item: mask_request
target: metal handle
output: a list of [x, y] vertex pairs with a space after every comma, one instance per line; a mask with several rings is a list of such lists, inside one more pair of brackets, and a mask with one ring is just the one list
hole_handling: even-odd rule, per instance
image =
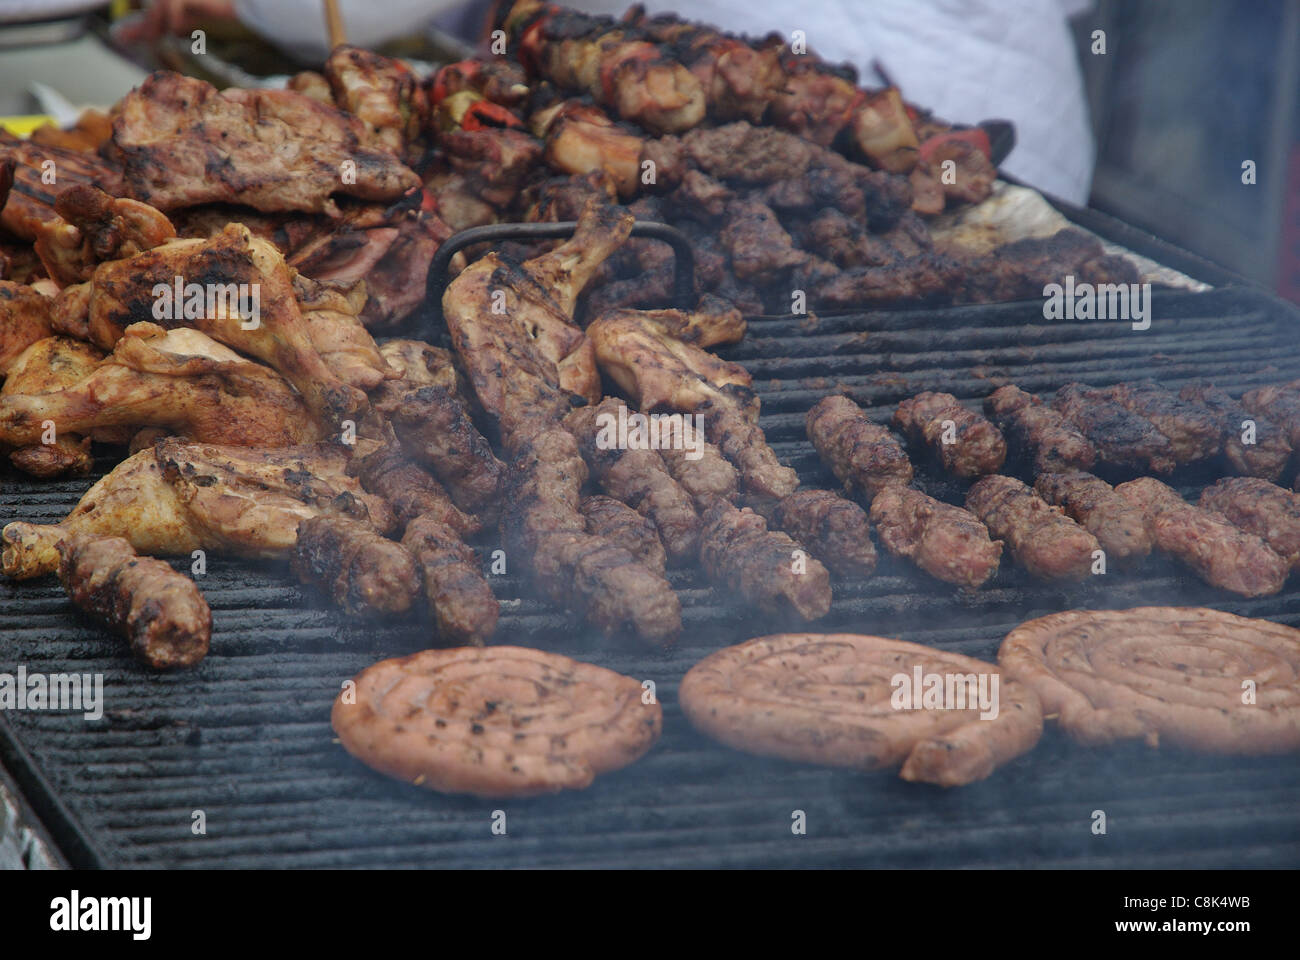
[[[427, 285], [434, 320], [442, 320], [442, 297], [446, 287], [450, 261], [457, 252], [474, 244], [498, 240], [532, 240], [566, 238], [572, 235], [578, 225], [576, 221], [490, 224], [459, 231], [441, 244], [430, 262]], [[676, 228], [664, 223], [649, 221], [635, 221], [631, 230], [631, 237], [655, 239], [670, 244], [674, 253], [674, 306], [688, 311], [695, 306], [695, 263], [692, 245], [686, 235]]]

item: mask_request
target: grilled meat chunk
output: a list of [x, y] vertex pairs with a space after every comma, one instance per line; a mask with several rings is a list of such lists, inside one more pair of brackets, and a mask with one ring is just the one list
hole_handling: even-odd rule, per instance
[[1092, 443], [1056, 409], [1042, 403], [1039, 397], [1008, 384], [998, 389], [984, 401], [985, 411], [1020, 451], [1031, 453], [1035, 472], [1055, 472], [1073, 470], [1088, 471], [1096, 464], [1096, 450]]
[[1083, 580], [1090, 574], [1095, 552], [1101, 548], [1096, 537], [1038, 496], [1018, 479], [1001, 475], [992, 475], [977, 482], [966, 496], [966, 508], [983, 521], [992, 536], [1003, 540], [1009, 547], [1014, 558], [1034, 576], [1044, 580]]
[[124, 426], [163, 426], [197, 441], [278, 447], [320, 439], [325, 434], [298, 394], [276, 371], [247, 360], [195, 330], [181, 328], [165, 331], [150, 322], [130, 326], [111, 354], [82, 379], [55, 392], [0, 396], [0, 443], [23, 447], [41, 442], [46, 420], [54, 423], [56, 435], [91, 433], [101, 428]]
[[974, 589], [980, 587], [996, 573], [1003, 547], [1002, 540], [991, 540], [988, 529], [975, 515], [964, 509], [943, 503], [919, 491], [901, 485], [891, 484], [878, 492], [871, 505], [870, 516], [883, 547], [892, 554], [909, 560], [926, 572], [943, 581]]
[[494, 634], [499, 614], [499, 607], [491, 589], [483, 575], [475, 551], [464, 543], [455, 529], [444, 523], [433, 514], [424, 514], [407, 524], [401, 543], [414, 557], [422, 574], [425, 597], [434, 616], [439, 637], [449, 645], [481, 645]]
[[[12, 181], [5, 204], [0, 209], [0, 227], [22, 240], [32, 242], [37, 239], [39, 225], [57, 217], [56, 202], [62, 192], [78, 186], [94, 186], [114, 196], [122, 196], [121, 173], [94, 154], [18, 138], [0, 129], [0, 167], [11, 166]], [[54, 183], [46, 183], [50, 169], [55, 170]]]
[[[1282, 476], [1292, 454], [1292, 446], [1284, 430], [1270, 419], [1249, 414], [1244, 406], [1213, 385], [1203, 383], [1184, 387], [1179, 394], [1180, 399], [1207, 407], [1217, 418], [1222, 432], [1225, 458], [1233, 472], [1241, 475], [1257, 477], [1276, 483]], [[1253, 442], [1246, 443], [1248, 427], [1253, 423]]]
[[[29, 395], [61, 390], [86, 378], [103, 359], [103, 353], [88, 343], [63, 337], [47, 337], [32, 344], [12, 361], [0, 390], [0, 397]], [[34, 476], [51, 477], [71, 473], [83, 474], [89, 472], [92, 464], [89, 436], [70, 432], [55, 435], [53, 443], [35, 443], [12, 450], [9, 454], [10, 461], [18, 469]]]
[[569, 410], [571, 393], [594, 403], [600, 398], [600, 381], [591, 340], [571, 321], [577, 297], [601, 263], [628, 237], [634, 217], [593, 200], [587, 205], [573, 238], [545, 254], [516, 266], [492, 252], [470, 265], [451, 283], [443, 297], [443, 308], [451, 338], [482, 408], [500, 423], [504, 435], [534, 417], [553, 422]]
[[1241, 405], [1252, 414], [1272, 419], [1285, 433], [1288, 441], [1293, 449], [1300, 445], [1300, 380], [1281, 385], [1271, 385], [1254, 389], [1243, 395]]
[[806, 621], [818, 620], [829, 612], [832, 597], [828, 570], [797, 542], [783, 532], [769, 531], [762, 517], [748, 508], [739, 509], [719, 499], [706, 508], [700, 546], [700, 562], [707, 576], [717, 584], [736, 592], [765, 612], [777, 613], [790, 608]]
[[680, 601], [665, 579], [635, 559], [631, 553], [601, 537], [588, 534], [579, 507], [587, 470], [574, 436], [561, 427], [534, 421], [529, 430], [519, 430], [507, 437], [512, 459], [501, 528], [510, 549], [528, 558], [537, 585], [552, 598], [610, 635], [629, 631], [647, 646], [669, 646], [681, 631]]
[[1078, 383], [1072, 383], [1059, 388], [1051, 405], [1078, 428], [1094, 445], [1102, 462], [1113, 465], [1168, 475], [1176, 467], [1176, 461], [1172, 444], [1149, 420], [1132, 412], [1108, 397], [1106, 393]]
[[477, 516], [462, 512], [454, 503], [445, 489], [425, 470], [408, 459], [395, 437], [390, 433], [383, 444], [364, 454], [359, 453], [348, 463], [348, 474], [358, 478], [366, 491], [382, 498], [389, 503], [396, 518], [398, 529], [403, 530], [417, 517], [428, 516], [450, 527], [461, 537], [471, 536], [482, 530], [482, 521]]
[[58, 542], [60, 580], [75, 605], [127, 639], [135, 657], [156, 670], [195, 666], [209, 650], [211, 630], [211, 611], [195, 583], [160, 560], [138, 556], [129, 542], [120, 537], [94, 536], [72, 536]]
[[391, 201], [422, 186], [419, 178], [390, 152], [365, 147], [369, 132], [361, 119], [290, 90], [232, 89], [221, 91], [203, 81], [160, 70], [124, 98], [114, 121], [113, 143], [123, 162], [123, 179], [130, 195], [163, 211], [213, 202], [241, 203], [265, 211], [293, 210], [338, 216], [335, 193], [373, 201]]
[[424, 92], [415, 75], [404, 62], [347, 44], [335, 48], [325, 62], [324, 71], [336, 104], [362, 121], [366, 132], [363, 142], [372, 149], [385, 150], [397, 157], [412, 161], [418, 160], [418, 150], [413, 144], [419, 133], [421, 115], [424, 111]]
[[1103, 480], [1080, 470], [1060, 473], [1043, 473], [1038, 476], [1033, 489], [1047, 502], [1061, 508], [1067, 515], [1094, 535], [1109, 559], [1121, 567], [1138, 562], [1148, 556], [1153, 546], [1153, 537], [1142, 511]]
[[809, 410], [805, 421], [807, 434], [823, 460], [848, 490], [870, 502], [887, 485], [909, 486], [913, 477], [913, 468], [901, 444], [886, 427], [873, 423], [849, 397], [829, 396], [821, 400]]
[[[994, 302], [1042, 297], [1044, 287], [1049, 284], [1063, 284], [1067, 276], [1073, 276], [1077, 284], [1135, 284], [1141, 279], [1136, 267], [1124, 257], [1106, 254], [1097, 238], [1078, 229], [1066, 228], [1049, 237], [1026, 238], [1005, 244], [985, 255], [969, 258], [960, 283], [961, 296], [971, 302]], [[1120, 288], [1117, 294], [1120, 300], [1113, 315], [1127, 317], [1127, 288]]]
[[823, 309], [858, 307], [873, 304], [891, 304], [903, 302], [948, 302], [952, 297], [952, 291], [959, 288], [968, 268], [956, 259], [934, 251], [926, 251], [887, 264], [851, 268], [836, 272], [819, 274], [807, 272], [797, 276], [807, 290], [814, 291], [813, 303]]
[[495, 456], [489, 443], [476, 428], [463, 404], [453, 391], [441, 386], [425, 386], [405, 394], [397, 408], [391, 413], [391, 421], [398, 437], [408, 454], [429, 467], [450, 493], [457, 506], [466, 513], [476, 513], [490, 521], [499, 514], [506, 467]]
[[598, 406], [575, 409], [564, 419], [565, 426], [577, 440], [582, 454], [606, 493], [652, 520], [670, 558], [677, 563], [692, 562], [699, 551], [700, 518], [687, 491], [672, 477], [659, 453], [652, 449], [620, 449], [615, 445], [604, 445], [600, 439], [610, 422], [617, 423], [622, 402], [607, 397]]
[[300, 581], [320, 587], [348, 615], [399, 614], [411, 609], [420, 593], [421, 576], [412, 553], [399, 544], [378, 534], [366, 523], [338, 516], [319, 516], [303, 520], [299, 525], [292, 558], [293, 569]]
[[666, 567], [666, 553], [654, 522], [623, 502], [608, 496], [596, 495], [583, 498], [579, 508], [585, 520], [587, 532], [625, 549], [648, 568], [662, 575]]
[[33, 344], [50, 336], [54, 332], [51, 323], [52, 300], [31, 287], [6, 280], [0, 280], [0, 378], [7, 376], [18, 357]]
[[1223, 478], [1202, 492], [1199, 502], [1201, 508], [1219, 513], [1240, 529], [1260, 537], [1278, 554], [1288, 561], [1293, 568], [1300, 564], [1300, 499], [1292, 492], [1261, 478]]
[[1215, 456], [1222, 450], [1222, 427], [1218, 420], [1203, 406], [1180, 399], [1178, 395], [1150, 381], [1136, 383], [1124, 383], [1113, 385], [1103, 391], [1106, 396], [1132, 412], [1148, 420], [1161, 433], [1169, 439], [1173, 456], [1177, 464], [1183, 465]]
[[735, 276], [743, 282], [760, 278], [765, 281], [784, 272], [807, 263], [811, 257], [807, 252], [797, 247], [770, 207], [758, 200], [736, 200], [727, 205], [725, 222], [721, 235], [722, 244], [729, 254]]
[[925, 444], [934, 452], [945, 469], [959, 477], [969, 478], [993, 474], [1002, 467], [1006, 457], [1006, 442], [1000, 431], [985, 417], [966, 408], [951, 394], [926, 391], [900, 403], [893, 417], [893, 424], [916, 442]]
[[1259, 537], [1237, 528], [1221, 514], [1189, 504], [1173, 489], [1155, 478], [1143, 477], [1118, 486], [1116, 490], [1142, 511], [1153, 534], [1156, 547], [1188, 566], [1202, 579], [1211, 585], [1248, 597], [1272, 595], [1281, 590], [1289, 572], [1289, 564]]
[[300, 309], [309, 341], [327, 369], [349, 386], [369, 391], [388, 380], [398, 379], [401, 373], [390, 366], [361, 320], [361, 313], [367, 301], [365, 283], [346, 284], [313, 280], [298, 273], [293, 279], [294, 294]]
[[832, 572], [847, 578], [866, 578], [874, 572], [877, 561], [876, 551], [871, 541], [867, 514], [859, 505], [830, 491], [810, 489], [802, 489], [778, 501], [774, 512], [773, 525], [808, 547]]

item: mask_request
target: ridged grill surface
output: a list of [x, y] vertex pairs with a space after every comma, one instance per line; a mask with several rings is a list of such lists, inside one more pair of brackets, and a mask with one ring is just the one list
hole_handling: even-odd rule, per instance
[[[674, 653], [662, 656], [604, 640], [531, 595], [514, 574], [493, 579], [504, 612], [495, 641], [555, 649], [655, 683], [665, 712], [663, 738], [644, 760], [577, 793], [527, 800], [489, 801], [432, 794], [373, 774], [333, 743], [328, 710], [342, 682], [381, 658], [430, 647], [427, 623], [348, 624], [318, 596], [292, 583], [286, 568], [208, 556], [207, 575], [197, 578], [215, 613], [212, 652], [195, 672], [158, 676], [133, 663], [121, 642], [81, 620], [54, 580], [0, 585], [0, 671], [103, 673], [107, 711], [99, 723], [49, 711], [0, 713], [0, 750], [74, 862], [167, 867], [784, 866], [1293, 867], [1300, 863], [1300, 765], [1292, 758], [1214, 758], [1129, 745], [1103, 750], [1078, 747], [1050, 728], [1037, 749], [981, 783], [949, 791], [901, 782], [891, 773], [863, 774], [754, 758], [714, 744], [692, 731], [676, 702], [678, 680], [692, 664], [722, 645], [800, 625], [752, 615], [742, 601], [709, 587], [695, 571], [676, 571], [686, 628]], [[1171, 387], [1207, 376], [1235, 395], [1254, 385], [1300, 378], [1297, 317], [1285, 305], [1253, 293], [1229, 290], [1197, 295], [1156, 292], [1152, 329], [1136, 333], [1124, 322], [1046, 322], [1036, 304], [753, 321], [747, 339], [726, 354], [750, 368], [763, 402], [763, 423], [776, 450], [809, 484], [833, 485], [802, 433], [803, 412], [822, 395], [845, 390], [882, 422], [902, 398], [924, 389], [946, 389], [974, 405], [1003, 381], [1043, 393], [1073, 379], [1100, 385], [1150, 376]], [[1300, 588], [1252, 602], [1207, 587], [1158, 556], [1131, 574], [1115, 573], [1067, 588], [1037, 585], [1009, 562], [986, 589], [964, 595], [882, 555], [877, 577], [836, 586], [833, 612], [814, 628], [894, 635], [992, 661], [1004, 635], [1024, 619], [1074, 607], [1199, 604], [1300, 626]], [[58, 521], [93, 478], [42, 483], [7, 474], [0, 489], [0, 520]], [[958, 503], [963, 490], [925, 468], [918, 475], [923, 488]], [[1189, 497], [1216, 474], [1204, 469], [1174, 479]], [[506, 811], [506, 836], [491, 834], [493, 810]], [[794, 810], [807, 814], [807, 836], [791, 834]], [[1107, 835], [1091, 833], [1094, 810], [1107, 813]], [[206, 814], [206, 836], [190, 831], [195, 810]]]

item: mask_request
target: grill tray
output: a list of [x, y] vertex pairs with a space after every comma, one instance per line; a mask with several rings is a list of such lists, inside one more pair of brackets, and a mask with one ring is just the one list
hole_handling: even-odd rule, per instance
[[[493, 581], [504, 610], [496, 640], [562, 651], [656, 684], [665, 713], [663, 738], [645, 759], [577, 794], [505, 802], [445, 797], [390, 781], [351, 759], [332, 739], [328, 709], [342, 682], [381, 658], [426, 648], [429, 629], [416, 623], [352, 626], [318, 596], [292, 582], [286, 567], [211, 556], [200, 584], [215, 613], [212, 652], [196, 671], [156, 676], [132, 661], [123, 643], [81, 619], [54, 580], [0, 584], [0, 671], [104, 673], [105, 718], [91, 724], [75, 713], [0, 712], [0, 760], [12, 772], [72, 865], [192, 867], [842, 866], [1231, 867], [1300, 865], [1300, 767], [1293, 758], [1213, 758], [1127, 745], [1098, 751], [1075, 746], [1049, 726], [1038, 748], [980, 784], [949, 791], [904, 783], [891, 774], [864, 774], [798, 765], [735, 753], [694, 733], [676, 703], [677, 682], [690, 666], [717, 647], [799, 624], [758, 617], [689, 570], [671, 574], [683, 600], [684, 634], [672, 655], [645, 654], [576, 626], [510, 575]], [[802, 434], [803, 412], [826, 392], [845, 390], [882, 422], [899, 400], [923, 389], [946, 389], [973, 404], [1007, 379], [1033, 391], [1048, 391], [1073, 378], [1101, 385], [1153, 375], [1170, 388], [1206, 375], [1235, 395], [1254, 385], [1300, 377], [1295, 308], [1250, 290], [1231, 288], [1202, 294], [1155, 291], [1152, 329], [1139, 334], [1121, 322], [1044, 322], [1039, 303], [753, 320], [746, 340], [725, 354], [750, 368], [763, 404], [763, 424], [776, 450], [808, 484], [834, 485]], [[1198, 604], [1300, 626], [1300, 583], [1274, 597], [1247, 601], [1207, 587], [1158, 556], [1132, 574], [1116, 573], [1071, 587], [1042, 586], [1009, 563], [985, 589], [965, 596], [882, 554], [878, 575], [867, 581], [837, 585], [832, 613], [813, 629], [879, 632], [993, 661], [1002, 636], [1026, 618], [1074, 607]], [[10, 473], [0, 478], [0, 518], [54, 523], [69, 510], [95, 477], [41, 483]], [[922, 467], [917, 478], [930, 493], [957, 501], [963, 489]], [[1214, 478], [1208, 471], [1174, 478], [1186, 496]], [[1099, 838], [1089, 830], [1094, 809], [1107, 812], [1109, 833]], [[791, 813], [806, 811], [808, 835], [792, 836]], [[507, 836], [490, 833], [495, 809], [507, 811]], [[190, 833], [194, 810], [206, 813], [207, 835]]]

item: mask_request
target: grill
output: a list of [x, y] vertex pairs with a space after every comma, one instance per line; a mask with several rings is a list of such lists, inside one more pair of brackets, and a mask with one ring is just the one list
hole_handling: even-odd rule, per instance
[[[131, 661], [122, 642], [80, 619], [54, 580], [0, 585], [0, 671], [103, 673], [105, 714], [99, 722], [57, 712], [0, 712], [0, 756], [72, 865], [178, 867], [809, 867], [818, 866], [1251, 867], [1300, 865], [1300, 769], [1291, 758], [1213, 758], [1129, 745], [1095, 751], [1074, 745], [1049, 726], [1038, 748], [979, 784], [947, 792], [896, 778], [786, 763], [735, 753], [694, 733], [676, 703], [677, 682], [691, 665], [720, 646], [799, 625], [760, 618], [689, 570], [670, 574], [683, 600], [684, 634], [671, 655], [647, 654], [573, 624], [512, 574], [493, 580], [504, 610], [496, 640], [558, 650], [655, 683], [664, 709], [664, 737], [645, 759], [577, 794], [495, 802], [431, 794], [372, 773], [333, 743], [328, 710], [343, 681], [381, 658], [429, 647], [428, 630], [414, 623], [350, 625], [318, 596], [293, 584], [285, 567], [211, 556], [200, 584], [215, 614], [212, 652], [195, 672], [156, 676]], [[882, 422], [899, 400], [922, 389], [947, 389], [973, 405], [1004, 380], [1044, 392], [1074, 378], [1100, 385], [1151, 376], [1172, 387], [1205, 375], [1236, 395], [1253, 385], [1300, 377], [1294, 307], [1232, 284], [1207, 294], [1155, 291], [1152, 329], [1140, 333], [1121, 322], [1046, 323], [1038, 303], [868, 313], [818, 318], [754, 318], [746, 341], [725, 353], [753, 371], [769, 439], [807, 484], [834, 485], [802, 434], [803, 414], [821, 395], [843, 389]], [[833, 612], [813, 629], [870, 632], [929, 644], [992, 661], [1003, 635], [1027, 618], [1073, 607], [1120, 608], [1145, 604], [1199, 604], [1300, 627], [1300, 584], [1271, 599], [1243, 600], [1207, 587], [1157, 555], [1135, 573], [1098, 577], [1078, 586], [1042, 586], [1009, 563], [983, 591], [963, 595], [882, 554], [877, 576], [836, 586]], [[40, 483], [11, 475], [0, 488], [0, 518], [54, 523], [71, 508], [93, 478]], [[1232, 278], [1131, 232], [1116, 240], [1217, 283]], [[923, 468], [917, 480], [929, 493], [956, 501], [963, 489]], [[1177, 476], [1183, 495], [1195, 495], [1211, 473]], [[791, 834], [794, 810], [807, 814], [807, 836]], [[1095, 809], [1107, 813], [1107, 835], [1090, 832]], [[506, 836], [492, 835], [493, 811], [506, 811]], [[193, 812], [206, 816], [206, 835], [192, 834]], [[1082, 213], [1093, 229], [1113, 225]]]

